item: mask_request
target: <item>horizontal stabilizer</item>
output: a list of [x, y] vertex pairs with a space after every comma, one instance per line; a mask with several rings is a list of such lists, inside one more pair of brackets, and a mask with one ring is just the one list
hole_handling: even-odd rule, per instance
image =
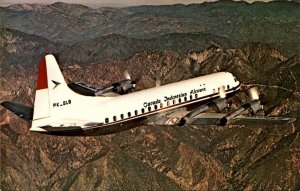
[[9, 101], [5, 101], [1, 103], [1, 105], [12, 112], [17, 115], [21, 118], [29, 122], [31, 122], [33, 118], [33, 107], [28, 106], [21, 104]]

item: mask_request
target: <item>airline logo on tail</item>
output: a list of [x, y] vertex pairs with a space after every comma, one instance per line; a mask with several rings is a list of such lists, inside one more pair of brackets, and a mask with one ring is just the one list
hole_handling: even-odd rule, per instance
[[62, 83], [52, 80], [51, 81], [56, 85], [52, 88], [54, 89], [59, 85]]

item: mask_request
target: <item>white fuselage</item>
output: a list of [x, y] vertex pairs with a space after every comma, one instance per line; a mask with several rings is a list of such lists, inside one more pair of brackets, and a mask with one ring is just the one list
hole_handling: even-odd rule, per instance
[[[104, 128], [111, 125], [121, 124], [124, 122], [159, 113], [160, 112], [174, 109], [179, 107], [183, 107], [198, 102], [219, 97], [220, 88], [225, 88], [226, 94], [231, 93], [239, 89], [239, 83], [231, 73], [225, 72], [221, 72], [186, 80], [148, 89], [124, 95], [109, 98], [82, 96], [71, 92], [72, 96], [63, 98], [61, 100], [57, 100], [58, 103], [66, 102], [66, 105], [60, 109], [51, 113], [51, 117], [44, 119], [38, 119], [33, 122], [32, 131], [47, 131], [40, 126], [45, 126], [54, 127], [47, 130], [48, 131], [54, 131], [59, 128], [74, 126], [79, 127], [83, 130], [93, 128]], [[55, 103], [50, 103], [50, 107], [55, 107]]]

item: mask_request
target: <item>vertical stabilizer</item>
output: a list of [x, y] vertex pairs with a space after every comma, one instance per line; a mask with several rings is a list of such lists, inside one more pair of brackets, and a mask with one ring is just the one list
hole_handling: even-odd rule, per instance
[[44, 57], [41, 61], [39, 65], [35, 99], [34, 106], [34, 111], [33, 120], [35, 120], [52, 116], [54, 114], [53, 110], [59, 111], [58, 112], [62, 110], [64, 105], [68, 105], [71, 99], [75, 94], [72, 90], [70, 90], [66, 83], [57, 63], [55, 57], [50, 54]]
[[38, 68], [38, 75], [36, 87], [36, 91], [34, 105], [34, 109], [33, 120], [42, 118], [49, 117], [50, 116], [49, 103], [49, 96], [47, 74], [46, 61], [46, 57], [44, 57], [41, 61]]
[[[90, 115], [87, 115], [83, 112], [95, 105], [107, 100], [110, 100], [111, 98], [94, 97], [86, 96], [81, 95], [74, 92], [70, 89], [65, 81], [61, 71], [58, 65], [54, 56], [50, 54], [44, 57], [39, 64], [35, 98], [32, 125], [30, 131], [47, 131], [42, 127], [47, 127], [49, 130], [49, 127], [70, 127], [75, 126], [77, 127], [90, 120]], [[97, 113], [95, 115], [93, 121], [98, 119]]]

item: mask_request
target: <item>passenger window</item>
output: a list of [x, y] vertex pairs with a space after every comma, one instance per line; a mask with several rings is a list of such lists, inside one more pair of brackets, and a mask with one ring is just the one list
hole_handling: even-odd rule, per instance
[[141, 111], [143, 114], [145, 112], [144, 108], [142, 108]]
[[188, 101], [187, 100], [187, 97], [184, 97], [184, 102]]
[[178, 102], [181, 103], [181, 98], [180, 99], [179, 97]]
[[167, 102], [167, 106], [170, 106], [170, 102], [168, 100]]
[[195, 98], [198, 98], [198, 94], [195, 94]]
[[124, 115], [122, 114], [120, 115], [121, 119], [124, 119]]
[[160, 108], [163, 108], [163, 103], [160, 103]]
[[228, 86], [227, 84], [227, 90], [231, 89], [230, 88], [229, 84]]
[[131, 112], [128, 112], [128, 117], [131, 117]]
[[109, 123], [109, 118], [105, 118], [105, 123]]
[[173, 105], [176, 104], [176, 100], [173, 100]]
[[194, 99], [193, 98], [192, 94], [191, 96], [190, 94], [190, 100]]
[[135, 115], [138, 115], [138, 111], [136, 109], [135, 111]]
[[113, 120], [116, 121], [117, 119], [117, 117], [115, 116], [113, 116]]
[[148, 111], [150, 112], [151, 111], [151, 107], [148, 107]]
[[158, 108], [158, 106], [156, 105], [154, 105], [154, 109], [157, 110]]

